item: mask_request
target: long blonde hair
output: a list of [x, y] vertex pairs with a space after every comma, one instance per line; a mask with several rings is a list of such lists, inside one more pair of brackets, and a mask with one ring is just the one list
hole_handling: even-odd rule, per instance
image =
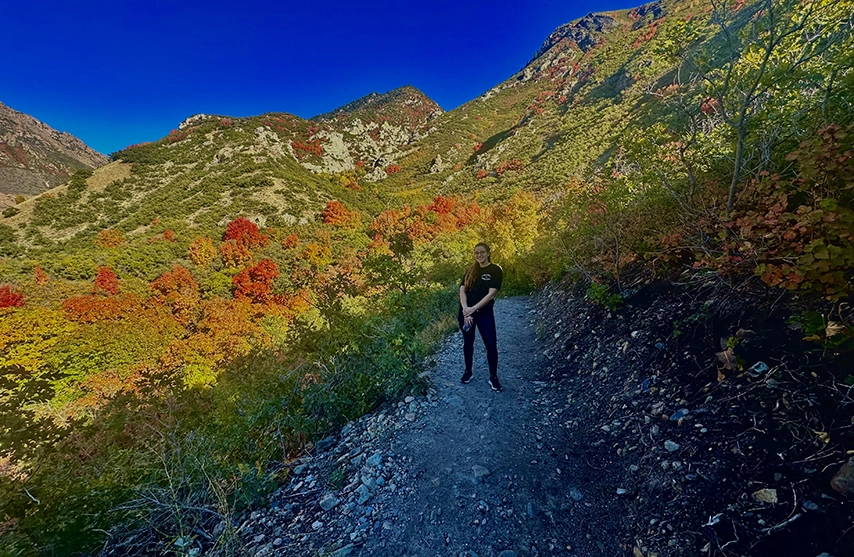
[[[476, 260], [473, 265], [467, 268], [464, 278], [464, 287], [465, 291], [469, 291], [473, 288], [476, 281], [479, 276], [480, 265]], [[487, 261], [491, 264], [491, 248], [485, 243], [481, 242], [475, 246], [475, 250], [479, 247], [483, 247], [487, 253]]]

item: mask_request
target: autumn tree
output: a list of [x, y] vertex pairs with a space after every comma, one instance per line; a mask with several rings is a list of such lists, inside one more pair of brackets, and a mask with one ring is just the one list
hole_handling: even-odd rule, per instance
[[97, 246], [104, 248], [115, 248], [125, 243], [126, 239], [123, 233], [117, 229], [106, 229], [98, 232], [95, 242]]
[[[843, 40], [850, 46], [851, 28], [854, 18], [850, 3], [837, 1], [803, 2], [796, 0], [763, 0], [752, 7], [755, 12], [749, 23], [740, 28], [735, 25], [742, 16], [724, 0], [713, 0], [712, 23], [719, 28], [723, 40], [713, 52], [703, 53], [695, 58], [701, 82], [708, 96], [715, 100], [715, 108], [722, 120], [735, 134], [735, 145], [727, 206], [727, 214], [733, 211], [739, 180], [745, 164], [748, 135], [756, 132], [754, 120], [764, 112], [777, 96], [788, 97], [791, 91], [810, 91], [817, 104], [823, 102], [821, 97], [833, 91], [835, 75], [831, 70], [826, 77], [817, 72], [823, 64], [814, 65], [828, 54], [844, 47]], [[723, 64], [712, 65], [722, 58]]]
[[270, 300], [272, 293], [272, 283], [279, 275], [279, 268], [277, 264], [268, 259], [264, 259], [255, 265], [244, 269], [233, 278], [234, 294], [236, 299], [247, 299], [257, 303], [265, 303]]
[[143, 310], [143, 300], [134, 294], [118, 294], [107, 297], [92, 294], [88, 295], [71, 297], [63, 301], [62, 307], [66, 315], [70, 320], [83, 323], [91, 323], [105, 321], [116, 321], [139, 315]]
[[228, 267], [239, 267], [247, 263], [251, 260], [252, 256], [251, 250], [245, 245], [237, 240], [227, 240], [220, 245], [219, 252], [223, 264]]
[[153, 294], [152, 299], [153, 301], [167, 305], [180, 323], [185, 324], [190, 322], [194, 311], [199, 301], [199, 287], [189, 270], [177, 264], [171, 270], [164, 273], [151, 282], [149, 286]]
[[102, 291], [112, 295], [118, 294], [120, 289], [118, 276], [110, 267], [104, 266], [100, 266], [95, 279], [95, 287], [96, 291]]
[[360, 226], [361, 221], [361, 217], [357, 211], [350, 211], [341, 203], [338, 200], [328, 201], [322, 214], [323, 223], [348, 228]]
[[17, 307], [22, 307], [24, 304], [24, 297], [22, 293], [10, 285], [6, 284], [7, 285], [0, 285], [0, 308]]
[[293, 249], [299, 245], [299, 237], [297, 233], [290, 233], [282, 242], [282, 247], [285, 249]]
[[37, 264], [33, 269], [33, 275], [37, 285], [42, 286], [46, 285], [50, 280], [50, 279], [46, 272]]
[[234, 241], [246, 248], [250, 250], [259, 247], [263, 247], [269, 244], [269, 238], [260, 231], [258, 225], [242, 216], [228, 223], [223, 237], [223, 241]]
[[188, 251], [188, 257], [193, 263], [200, 267], [205, 267], [217, 256], [217, 251], [211, 239], [207, 237], [199, 237], [192, 243]]

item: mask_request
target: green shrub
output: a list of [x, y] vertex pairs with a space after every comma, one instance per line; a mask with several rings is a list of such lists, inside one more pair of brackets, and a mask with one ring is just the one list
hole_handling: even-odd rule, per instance
[[592, 301], [603, 306], [612, 312], [616, 312], [625, 300], [618, 294], [611, 294], [608, 287], [602, 284], [595, 282], [593, 282], [586, 292], [587, 297]]

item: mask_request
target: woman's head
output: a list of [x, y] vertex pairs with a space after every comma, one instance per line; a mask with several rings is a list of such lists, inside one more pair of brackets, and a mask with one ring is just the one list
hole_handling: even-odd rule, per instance
[[472, 289], [479, 275], [479, 269], [486, 266], [490, 263], [491, 251], [488, 245], [482, 242], [476, 245], [474, 249], [474, 255], [475, 263], [469, 267], [466, 271], [464, 279], [464, 285], [466, 292]]
[[474, 249], [474, 257], [477, 262], [482, 264], [482, 262], [491, 262], [491, 251], [489, 247], [486, 243], [481, 242], [476, 245]]

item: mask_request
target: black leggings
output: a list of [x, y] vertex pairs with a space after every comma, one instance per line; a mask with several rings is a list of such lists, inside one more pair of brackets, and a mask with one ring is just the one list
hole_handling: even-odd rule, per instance
[[[480, 331], [480, 334], [487, 352], [487, 358], [490, 376], [497, 377], [497, 371], [498, 359], [496, 325], [492, 307], [487, 310], [479, 310], [473, 314], [474, 324], [467, 332], [463, 330], [465, 367], [466, 371], [472, 371], [475, 334], [475, 328]], [[458, 319], [461, 330], [464, 323], [462, 308], [458, 314]]]

